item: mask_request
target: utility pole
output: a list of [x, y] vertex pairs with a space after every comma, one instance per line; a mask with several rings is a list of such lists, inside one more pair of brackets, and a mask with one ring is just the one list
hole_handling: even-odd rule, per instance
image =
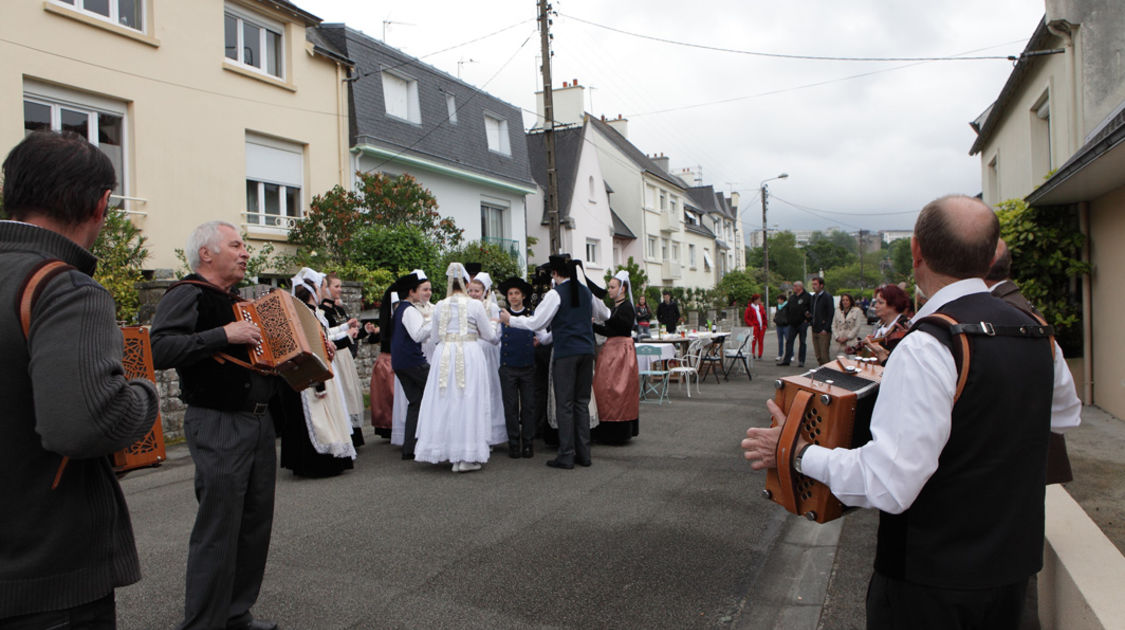
[[860, 229], [858, 233], [859, 239], [858, 247], [860, 267], [860, 288], [861, 290], [865, 288], [864, 263], [863, 258], [864, 230]]
[[539, 15], [538, 19], [541, 38], [541, 49], [544, 109], [544, 142], [547, 154], [547, 186], [546, 197], [550, 227], [550, 254], [560, 254], [561, 244], [560, 225], [558, 203], [558, 187], [555, 144], [551, 70], [550, 29], [551, 22], [550, 18], [551, 6], [547, 0], [538, 0]]
[[771, 303], [769, 300], [769, 267], [768, 244], [767, 216], [768, 196], [768, 190], [764, 182], [760, 186], [761, 195], [762, 215], [762, 244], [764, 264], [764, 278], [765, 306], [768, 312]]

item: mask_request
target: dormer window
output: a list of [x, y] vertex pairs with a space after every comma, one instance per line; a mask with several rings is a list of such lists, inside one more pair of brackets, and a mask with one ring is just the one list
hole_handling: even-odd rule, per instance
[[387, 115], [417, 124], [421, 123], [417, 81], [385, 70], [380, 73], [382, 81], [385, 109]]
[[282, 25], [228, 4], [225, 9], [224, 20], [225, 57], [238, 64], [278, 78], [284, 78], [283, 57], [284, 29]]
[[509, 132], [508, 124], [507, 120], [485, 114], [485, 125], [487, 141], [489, 150], [506, 155], [511, 155]]

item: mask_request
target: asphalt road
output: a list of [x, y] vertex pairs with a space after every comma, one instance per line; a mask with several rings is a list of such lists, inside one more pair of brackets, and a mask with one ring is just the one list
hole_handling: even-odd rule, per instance
[[[273, 539], [264, 586], [253, 613], [289, 629], [400, 628], [611, 628], [772, 627], [785, 606], [766, 597], [770, 584], [802, 579], [802, 566], [781, 566], [782, 576], [762, 573], [771, 553], [787, 547], [778, 542], [797, 520], [759, 496], [765, 475], [750, 471], [737, 445], [747, 426], [768, 423], [763, 400], [772, 395], [774, 374], [799, 370], [772, 366], [772, 343], [752, 382], [742, 374], [718, 385], [712, 379], [690, 400], [673, 385], [671, 405], [642, 405], [640, 435], [624, 446], [595, 445], [592, 467], [560, 472], [543, 464], [552, 455], [537, 441], [536, 458], [513, 460], [499, 449], [481, 472], [454, 474], [447, 467], [404, 461], [386, 441], [370, 436], [353, 469], [336, 478], [307, 480], [279, 470]], [[162, 467], [132, 473], [122, 481], [133, 517], [144, 577], [139, 583], [118, 591], [119, 626], [124, 630], [173, 628], [181, 616], [187, 544], [196, 509], [192, 486], [193, 466], [184, 446], [176, 446]], [[836, 548], [820, 544], [821, 558], [808, 578], [825, 584]], [[816, 622], [820, 602], [802, 599], [817, 605], [803, 616]]]

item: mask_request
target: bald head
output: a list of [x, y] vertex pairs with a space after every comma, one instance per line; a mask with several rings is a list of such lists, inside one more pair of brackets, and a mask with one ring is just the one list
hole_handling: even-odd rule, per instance
[[936, 273], [958, 279], [971, 278], [983, 278], [988, 272], [996, 253], [999, 234], [999, 222], [993, 210], [977, 198], [961, 195], [950, 195], [931, 202], [924, 207], [915, 223], [914, 236], [923, 261]]

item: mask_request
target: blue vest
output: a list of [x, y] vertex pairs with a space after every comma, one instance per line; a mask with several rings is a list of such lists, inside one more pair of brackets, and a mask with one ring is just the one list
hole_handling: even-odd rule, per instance
[[553, 289], [560, 296], [560, 307], [551, 322], [555, 359], [579, 355], [594, 355], [594, 336], [592, 324], [592, 295], [589, 289], [578, 283], [579, 306], [572, 306], [570, 282], [577, 282], [572, 279]]
[[[500, 365], [508, 367], [519, 368], [532, 367], [534, 363], [534, 332], [505, 325], [502, 327]], [[527, 309], [518, 314], [509, 309], [509, 313], [514, 316], [531, 314]]]
[[396, 305], [393, 317], [393, 325], [391, 345], [391, 356], [392, 368], [396, 370], [414, 368], [427, 365], [427, 361], [422, 351], [421, 344], [413, 340], [402, 324], [402, 317], [405, 310], [414, 306], [408, 301], [404, 300]]

